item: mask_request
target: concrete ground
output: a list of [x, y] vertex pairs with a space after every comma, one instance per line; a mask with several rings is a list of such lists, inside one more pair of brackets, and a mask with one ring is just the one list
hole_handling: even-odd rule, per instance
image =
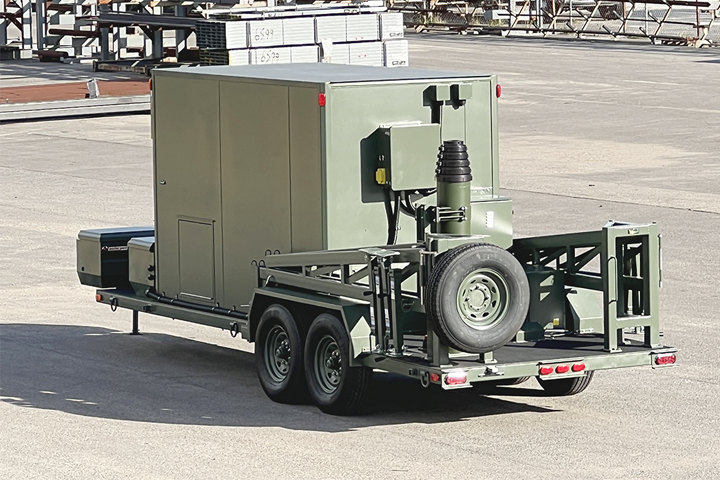
[[[94, 78], [98, 80], [142, 80], [147, 82], [148, 77], [140, 74], [125, 72], [94, 72], [92, 63], [70, 63], [40, 62], [36, 60], [18, 60], [14, 61], [0, 61], [0, 88], [48, 85], [77, 82], [84, 82]], [[4, 100], [0, 98], [0, 102]]]
[[406, 381], [392, 382], [380, 375], [373, 391], [374, 413], [362, 417], [338, 418], [321, 414], [314, 406], [280, 406], [266, 399], [256, 379], [252, 346], [215, 329], [141, 315], [142, 337], [127, 336], [131, 315], [94, 304], [92, 288], [79, 286], [75, 271], [74, 241], [80, 228], [152, 224], [150, 119], [146, 115], [2, 125], [0, 131], [0, 479], [97, 479], [320, 478], [443, 478], [540, 479], [717, 478], [720, 449], [717, 313], [720, 309], [719, 250], [720, 212], [720, 98], [712, 81], [720, 75], [719, 51], [623, 44], [429, 35], [411, 37], [411, 64], [417, 67], [498, 73], [501, 84], [501, 186], [515, 201], [515, 226], [519, 236], [600, 228], [609, 219], [658, 222], [664, 235], [664, 286], [661, 295], [664, 343], [680, 347], [680, 367], [665, 370], [635, 369], [600, 372], [587, 392], [573, 397], [543, 398], [535, 382], [482, 395], [476, 391], [437, 392]]

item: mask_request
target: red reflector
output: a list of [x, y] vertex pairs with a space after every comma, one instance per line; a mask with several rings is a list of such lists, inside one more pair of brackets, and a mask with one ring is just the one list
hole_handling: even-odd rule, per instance
[[656, 366], [657, 365], [667, 365], [674, 364], [676, 361], [676, 355], [674, 354], [665, 354], [661, 355], [657, 355], [655, 359]]
[[324, 107], [326, 104], [326, 97], [324, 93], [319, 93], [318, 98], [318, 103], [320, 107]]
[[430, 381], [435, 383], [439, 382], [441, 377], [439, 374], [435, 373], [431, 373], [429, 379], [430, 377]]
[[567, 365], [558, 365], [555, 370], [558, 373], [567, 373], [570, 369], [571, 368]]
[[96, 297], [95, 295], [96, 302], [101, 302], [103, 300], [103, 296], [100, 294], [96, 294]]
[[584, 371], [586, 367], [584, 363], [576, 363], [578, 364], [573, 364], [572, 369], [573, 372], [579, 372]]
[[496, 87], [496, 97], [499, 98], [501, 97], [502, 90], [501, 85], [497, 84]]
[[547, 375], [553, 373], [553, 367], [549, 366], [541, 366], [539, 370], [540, 375]]
[[463, 384], [467, 382], [467, 372], [453, 372], [448, 374], [445, 378], [445, 383], [448, 385], [458, 385]]

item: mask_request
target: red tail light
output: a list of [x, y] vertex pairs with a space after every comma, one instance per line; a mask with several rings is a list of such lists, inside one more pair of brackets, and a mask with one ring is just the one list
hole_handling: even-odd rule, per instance
[[448, 373], [444, 380], [447, 385], [459, 385], [463, 384], [467, 382], [467, 373], [463, 371], [459, 372], [454, 372]]
[[567, 365], [558, 365], [555, 370], [558, 374], [567, 373], [570, 369], [571, 368]]
[[655, 364], [658, 365], [668, 365], [675, 364], [676, 360], [676, 355], [674, 354], [661, 354], [656, 356], [655, 360]]
[[539, 370], [540, 375], [548, 375], [552, 373], [553, 373], [554, 370], [552, 366], [541, 366]]
[[580, 372], [584, 371], [586, 367], [584, 363], [577, 363], [572, 366], [572, 371], [575, 372]]
[[320, 107], [324, 107], [326, 104], [326, 95], [323, 93], [319, 93], [318, 96], [318, 103]]
[[441, 377], [439, 374], [435, 373], [431, 373], [429, 379], [430, 377], [430, 381], [435, 383], [439, 382]]

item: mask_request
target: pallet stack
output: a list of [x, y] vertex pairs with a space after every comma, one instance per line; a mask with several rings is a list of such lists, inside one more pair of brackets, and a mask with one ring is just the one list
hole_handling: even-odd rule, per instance
[[402, 13], [376, 12], [339, 14], [311, 16], [290, 16], [283, 18], [207, 20], [198, 22], [196, 31], [201, 63], [205, 65], [234, 65], [325, 62], [331, 63], [398, 67], [408, 65], [408, 43], [405, 39]]

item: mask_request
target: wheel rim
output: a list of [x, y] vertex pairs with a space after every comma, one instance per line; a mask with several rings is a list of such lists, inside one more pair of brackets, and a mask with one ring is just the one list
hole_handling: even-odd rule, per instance
[[334, 393], [339, 387], [342, 377], [342, 370], [341, 353], [336, 341], [331, 335], [326, 335], [319, 340], [315, 351], [314, 372], [315, 379], [320, 387], [325, 393], [330, 394]]
[[291, 353], [290, 341], [286, 331], [280, 325], [274, 325], [269, 331], [265, 342], [264, 357], [264, 361], [268, 372], [274, 381], [281, 382], [287, 378], [290, 369]]
[[495, 270], [488, 268], [481, 268], [470, 273], [461, 283], [457, 295], [457, 308], [464, 323], [473, 328], [480, 330], [491, 328], [502, 320], [508, 308], [508, 286], [504, 278]]

